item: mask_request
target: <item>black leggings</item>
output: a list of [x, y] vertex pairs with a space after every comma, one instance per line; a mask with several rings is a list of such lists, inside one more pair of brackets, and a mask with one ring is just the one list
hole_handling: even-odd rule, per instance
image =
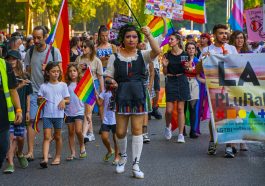
[[185, 115], [186, 113], [187, 107], [188, 107], [190, 115], [190, 134], [192, 133], [196, 133], [195, 125], [196, 117], [196, 105], [198, 100], [190, 100], [192, 101], [187, 101], [185, 102], [185, 106], [184, 111], [185, 109]]
[[4, 159], [5, 161], [6, 156], [9, 146], [9, 129], [1, 131], [0, 132], [0, 169], [1, 169]]

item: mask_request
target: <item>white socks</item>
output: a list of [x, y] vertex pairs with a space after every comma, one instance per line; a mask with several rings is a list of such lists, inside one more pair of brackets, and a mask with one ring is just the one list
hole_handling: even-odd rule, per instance
[[127, 157], [127, 136], [126, 136], [122, 139], [117, 138], [117, 144], [122, 158], [125, 157]]
[[132, 153], [133, 163], [134, 167], [132, 167], [137, 169], [135, 170], [139, 169], [138, 163], [139, 163], [142, 150], [143, 146], [143, 137], [142, 135], [134, 136], [133, 134], [132, 139]]

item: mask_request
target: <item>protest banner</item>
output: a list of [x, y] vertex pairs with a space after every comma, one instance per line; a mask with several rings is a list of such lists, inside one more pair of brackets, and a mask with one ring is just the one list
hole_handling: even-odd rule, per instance
[[250, 41], [254, 41], [259, 42], [264, 40], [265, 38], [265, 32], [263, 32], [263, 11], [261, 7], [260, 8], [250, 9], [245, 11], [246, 17], [246, 24], [248, 36], [248, 40]]
[[239, 55], [212, 55], [203, 60], [203, 66], [206, 79], [207, 90], [210, 102], [211, 120], [215, 129], [215, 134], [217, 134], [217, 139], [218, 143], [233, 143], [248, 142], [265, 141], [265, 81], [264, 54], [241, 54]]

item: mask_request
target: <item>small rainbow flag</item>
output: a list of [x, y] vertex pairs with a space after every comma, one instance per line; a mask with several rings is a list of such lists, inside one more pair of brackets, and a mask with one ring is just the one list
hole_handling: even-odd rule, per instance
[[42, 101], [38, 108], [37, 113], [35, 117], [34, 123], [32, 124], [32, 128], [33, 128], [35, 132], [39, 133], [38, 123], [39, 123], [41, 112], [45, 105], [47, 101], [46, 99], [43, 101]]
[[85, 73], [84, 75], [78, 84], [74, 91], [77, 96], [78, 96], [81, 101], [88, 104], [92, 106], [95, 102], [96, 101], [95, 90], [94, 83], [91, 71], [90, 72], [90, 68], [88, 68]]
[[202, 24], [206, 23], [205, 8], [205, 0], [186, 0], [186, 3], [184, 5], [184, 10], [183, 19], [189, 20]]
[[[164, 26], [163, 19], [161, 17], [157, 17], [155, 16], [150, 22], [148, 25], [148, 26], [151, 30], [151, 32], [154, 37], [158, 37], [159, 35], [163, 34], [164, 30]], [[167, 32], [168, 32], [164, 40], [161, 45], [161, 47], [167, 44], [169, 40], [169, 36], [174, 32], [173, 24], [172, 26], [171, 20], [167, 19], [166, 21], [168, 30]]]

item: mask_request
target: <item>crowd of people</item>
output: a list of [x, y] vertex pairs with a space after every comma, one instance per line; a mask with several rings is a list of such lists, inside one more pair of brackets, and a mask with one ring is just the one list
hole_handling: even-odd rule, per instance
[[[1, 73], [0, 80], [0, 100], [4, 107], [0, 106], [0, 123], [0, 168], [6, 158], [7, 163], [3, 173], [13, 173], [15, 169], [13, 159], [16, 154], [21, 168], [26, 168], [30, 161], [34, 160], [34, 148], [36, 131], [32, 127], [36, 119], [40, 105], [44, 105], [41, 115], [43, 126], [43, 159], [40, 163], [41, 168], [47, 168], [49, 159], [53, 159], [50, 165], [60, 165], [61, 160], [62, 140], [61, 128], [66, 124], [68, 131], [69, 155], [66, 160], [71, 161], [77, 158], [83, 159], [87, 157], [85, 144], [95, 140], [93, 125], [93, 113], [98, 113], [101, 120], [100, 135], [107, 152], [103, 157], [104, 162], [112, 160], [117, 173], [124, 173], [127, 160], [127, 130], [129, 121], [131, 121], [132, 133], [132, 158], [133, 162], [132, 171], [134, 178], [144, 178], [144, 174], [140, 168], [140, 160], [143, 144], [151, 141], [148, 135], [148, 122], [151, 118], [162, 119], [162, 115], [158, 108], [160, 85], [160, 73], [164, 73], [165, 79], [166, 105], [165, 114], [165, 125], [164, 138], [169, 141], [172, 137], [171, 123], [173, 110], [177, 109], [179, 129], [177, 143], [185, 143], [186, 130], [185, 126], [186, 110], [189, 110], [190, 129], [189, 138], [199, 138], [199, 131], [197, 121], [207, 117], [195, 110], [200, 98], [199, 92], [204, 91], [206, 100], [205, 81], [201, 61], [204, 56], [215, 54], [231, 54], [265, 52], [262, 44], [252, 43], [252, 46], [247, 43], [247, 39], [244, 33], [240, 31], [235, 31], [229, 35], [227, 26], [219, 24], [213, 28], [213, 35], [202, 33], [197, 41], [191, 34], [185, 38], [178, 32], [171, 33], [168, 45], [170, 49], [163, 54], [160, 45], [167, 34], [166, 20], [164, 20], [164, 33], [157, 38], [153, 37], [148, 27], [142, 27], [141, 30], [132, 25], [125, 25], [120, 30], [118, 39], [114, 41], [109, 41], [109, 31], [106, 26], [100, 26], [99, 31], [90, 37], [86, 32], [80, 37], [72, 37], [70, 43], [70, 62], [65, 73], [62, 72], [62, 58], [59, 50], [55, 47], [49, 48], [45, 41], [48, 36], [49, 30], [43, 26], [34, 27], [33, 34], [25, 39], [20, 33], [16, 32], [8, 38], [0, 34]], [[91, 71], [95, 87], [96, 103], [92, 106], [81, 101], [74, 92], [79, 81], [87, 70]], [[209, 125], [210, 137], [208, 155], [215, 155], [217, 146], [214, 141], [210, 122]], [[225, 157], [233, 158], [237, 152], [236, 144], [226, 144]], [[49, 154], [50, 142], [54, 140], [56, 145], [56, 152], [54, 157]], [[79, 143], [79, 149], [78, 158], [75, 146], [75, 134]], [[240, 144], [240, 150], [248, 151], [246, 144]], [[113, 148], [110, 141], [110, 130], [112, 132]], [[27, 143], [27, 154], [22, 150]], [[201, 110], [206, 109], [206, 105], [203, 105]], [[174, 109], [174, 103], [178, 105]]]

